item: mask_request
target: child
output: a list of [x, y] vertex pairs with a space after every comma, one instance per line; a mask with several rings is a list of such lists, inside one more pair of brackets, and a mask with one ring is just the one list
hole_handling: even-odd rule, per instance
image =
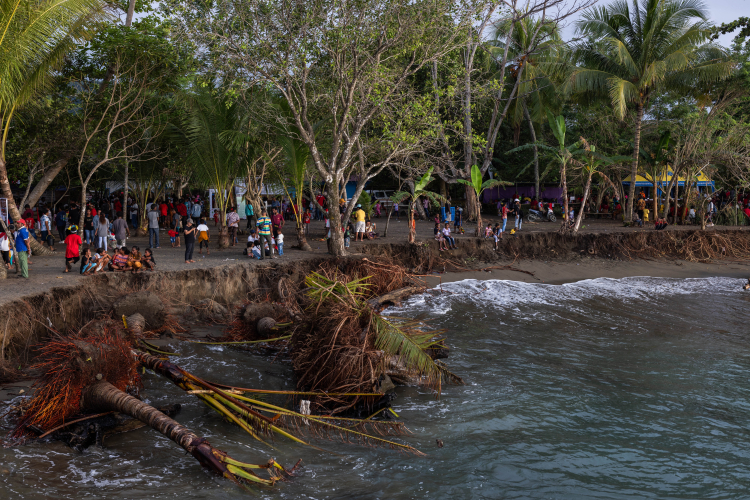
[[380, 218], [381, 214], [381, 206], [380, 201], [377, 201], [375, 207], [375, 214], [377, 218]]
[[394, 203], [393, 207], [393, 211], [396, 216], [398, 222], [399, 220], [400, 222], [399, 207], [398, 203]]
[[168, 232], [168, 234], [170, 238], [172, 248], [174, 248], [175, 247], [176, 239], [177, 238], [179, 233], [175, 230], [171, 228]]
[[309, 209], [306, 209], [303, 215], [304, 233], [305, 237], [309, 235], [309, 225], [311, 221], [311, 213]]
[[202, 217], [199, 221], [199, 225], [197, 226], [196, 231], [198, 235], [197, 240], [199, 243], [199, 254], [202, 254], [202, 248], [205, 246], [207, 250], [207, 255], [210, 255], [209, 244], [209, 240], [210, 238], [209, 233], [209, 229], [205, 222], [205, 221]]
[[219, 222], [219, 214], [218, 210], [215, 210], [213, 216], [214, 221], [215, 223], [215, 227], [217, 227]]
[[486, 229], [485, 227], [485, 232], [484, 236], [485, 238], [489, 238], [492, 236], [493, 236], [492, 224], [490, 223], [488, 223]]
[[439, 245], [439, 251], [449, 250], [446, 246], [442, 231], [441, 230], [440, 224], [441, 223], [437, 222], [434, 229], [435, 239], [438, 241]]
[[350, 247], [351, 235], [353, 231], [352, 223], [348, 223], [346, 228], [344, 231], [344, 244], [345, 248], [349, 248]]
[[256, 259], [260, 260], [261, 256], [261, 248], [258, 241], [256, 240], [252, 242], [251, 253]]
[[110, 261], [110, 257], [107, 253], [107, 250], [103, 248], [98, 248], [95, 257], [97, 261], [97, 265], [95, 269], [94, 268], [94, 273], [101, 271], [103, 271]]
[[91, 255], [91, 250], [88, 246], [84, 251], [84, 252], [81, 258], [80, 274], [89, 276], [96, 265], [95, 259]]
[[141, 262], [145, 268], [152, 271], [155, 270], [155, 261], [153, 255], [152, 249], [148, 248], [144, 251], [143, 257]]
[[128, 256], [127, 263], [127, 267], [131, 269], [132, 273], [136, 273], [142, 271], [142, 257], [139, 250], [139, 246], [133, 246]]
[[80, 237], [77, 233], [78, 229], [77, 225], [73, 225], [68, 228], [68, 235], [65, 240], [66, 250], [65, 259], [66, 257], [66, 268], [64, 272], [66, 273], [70, 272], [71, 266], [72, 264], [76, 264], [80, 258], [80, 246], [82, 245], [82, 241]]
[[279, 232], [275, 239], [276, 241], [276, 245], [278, 252], [278, 256], [283, 256], [284, 235], [279, 231]]
[[124, 271], [127, 267], [127, 256], [126, 252], [129, 250], [125, 247], [116, 250], [114, 257], [112, 261], [109, 265], [109, 269], [112, 271]]

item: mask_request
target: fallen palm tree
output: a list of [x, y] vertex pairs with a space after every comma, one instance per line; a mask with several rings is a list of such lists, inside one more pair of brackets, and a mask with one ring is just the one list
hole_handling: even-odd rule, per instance
[[[150, 426], [176, 443], [197, 459], [202, 466], [238, 484], [251, 483], [272, 486], [286, 471], [273, 460], [259, 466], [235, 460], [174, 420], [136, 398], [142, 386], [130, 340], [109, 322], [97, 329], [68, 336], [57, 334], [41, 347], [38, 362], [32, 367], [41, 373], [34, 396], [27, 405], [15, 431], [16, 438], [33, 432], [38, 435], [55, 428], [83, 412], [117, 412], [125, 414]], [[259, 477], [254, 471], [266, 469], [269, 478]]]

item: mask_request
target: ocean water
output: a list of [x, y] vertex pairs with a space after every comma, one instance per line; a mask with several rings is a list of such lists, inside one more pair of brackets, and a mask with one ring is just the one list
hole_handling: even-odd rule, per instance
[[[412, 432], [402, 439], [426, 453], [426, 457], [407, 456], [390, 451], [317, 440], [316, 444], [336, 455], [277, 440], [274, 450], [256, 443], [170, 383], [154, 375], [146, 375], [146, 399], [153, 404], [183, 403], [178, 420], [239, 460], [262, 463], [271, 457], [291, 467], [300, 457], [304, 463], [300, 476], [271, 490], [258, 491], [260, 498], [309, 499], [398, 499], [425, 498], [468, 499], [529, 498], [590, 499], [643, 498], [750, 498], [750, 292], [742, 291], [743, 280], [724, 278], [700, 279], [629, 278], [588, 280], [566, 285], [527, 284], [507, 281], [468, 281], [452, 283], [408, 300], [402, 307], [389, 309], [386, 314], [421, 319], [444, 332], [452, 351], [447, 363], [467, 384], [445, 387], [440, 397], [419, 387], [397, 387], [394, 407]], [[196, 461], [155, 431], [143, 429], [108, 438], [103, 449], [91, 448], [80, 454], [58, 443], [38, 443], [0, 450], [0, 498], [181, 498], [243, 498], [249, 495], [201, 470]], [[175, 362], [204, 377], [252, 387], [293, 388], [289, 365], [228, 348], [173, 344], [183, 356]]]

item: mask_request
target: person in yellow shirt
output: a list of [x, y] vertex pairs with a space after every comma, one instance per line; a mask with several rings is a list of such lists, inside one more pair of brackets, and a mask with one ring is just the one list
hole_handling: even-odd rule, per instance
[[364, 241], [365, 233], [366, 229], [365, 224], [366, 215], [364, 211], [361, 207], [361, 204], [357, 204], [354, 211], [352, 215], [355, 221], [355, 241]]

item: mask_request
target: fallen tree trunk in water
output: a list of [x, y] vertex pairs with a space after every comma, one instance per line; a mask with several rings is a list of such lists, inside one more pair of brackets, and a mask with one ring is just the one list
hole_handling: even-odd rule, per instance
[[380, 312], [386, 307], [392, 305], [400, 305], [401, 301], [407, 298], [411, 295], [422, 291], [423, 287], [413, 286], [410, 286], [401, 288], [377, 297], [367, 300], [368, 305], [376, 312]]

